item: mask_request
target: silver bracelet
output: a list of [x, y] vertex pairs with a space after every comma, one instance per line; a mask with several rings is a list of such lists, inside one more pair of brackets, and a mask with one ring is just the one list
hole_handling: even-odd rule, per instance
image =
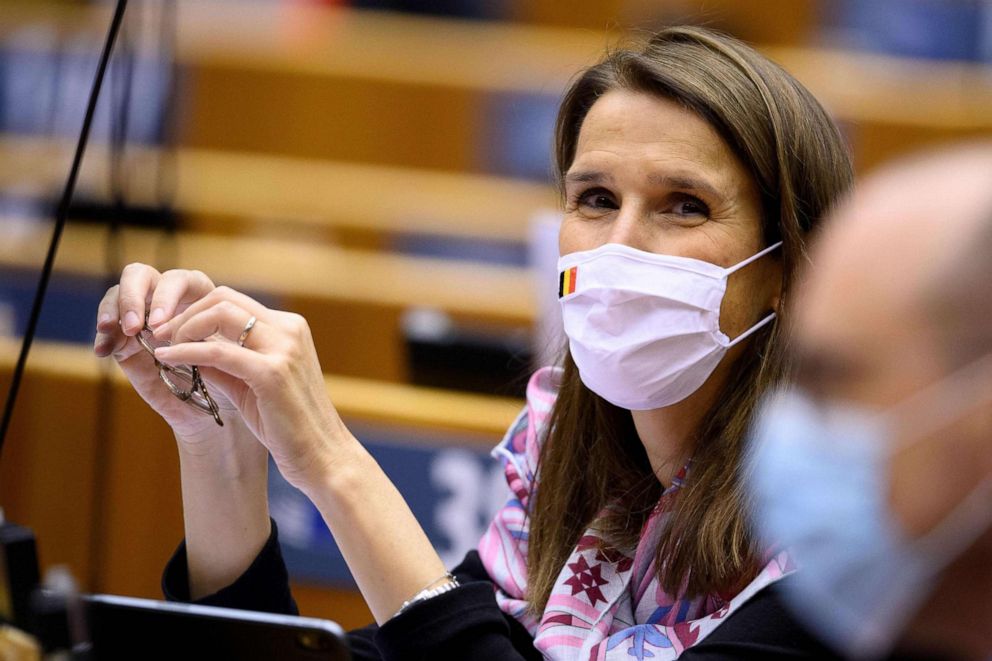
[[[449, 572], [434, 580], [408, 600], [404, 602], [397, 612], [391, 617], [395, 618], [414, 605], [428, 600], [432, 598], [450, 591], [456, 588], [460, 585], [456, 577]], [[431, 587], [442, 581], [447, 581], [438, 587]]]

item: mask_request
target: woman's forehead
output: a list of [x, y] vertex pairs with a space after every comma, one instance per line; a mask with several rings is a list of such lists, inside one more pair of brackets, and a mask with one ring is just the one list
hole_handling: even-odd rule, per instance
[[656, 95], [625, 90], [614, 90], [602, 96], [590, 109], [580, 129], [574, 160], [568, 172], [588, 171], [609, 173], [618, 168], [636, 168], [650, 177], [688, 176], [694, 179], [706, 181], [719, 188], [738, 188], [741, 181], [749, 181], [749, 175], [721, 136], [708, 122], [678, 103]]

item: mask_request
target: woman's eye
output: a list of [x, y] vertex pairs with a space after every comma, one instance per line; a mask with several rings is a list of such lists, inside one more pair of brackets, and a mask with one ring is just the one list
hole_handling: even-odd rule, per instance
[[577, 201], [579, 206], [590, 207], [596, 209], [601, 209], [616, 210], [618, 206], [612, 195], [607, 191], [599, 189], [587, 191], [579, 195]]
[[674, 213], [681, 215], [689, 215], [708, 216], [710, 212], [706, 204], [697, 198], [691, 197], [687, 197], [676, 202], [673, 206]]

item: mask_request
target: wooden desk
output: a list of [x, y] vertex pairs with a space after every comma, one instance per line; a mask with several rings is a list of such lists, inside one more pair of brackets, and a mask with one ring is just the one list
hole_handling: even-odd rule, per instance
[[[180, 2], [179, 59], [185, 75], [185, 143], [194, 147], [248, 150], [331, 159], [458, 170], [479, 170], [479, 138], [489, 129], [484, 110], [493, 94], [558, 96], [575, 72], [599, 59], [606, 45], [623, 40], [618, 32], [437, 19], [374, 12], [228, 0]], [[992, 133], [992, 85], [986, 68], [970, 64], [912, 61], [852, 52], [794, 47], [763, 49], [810, 88], [849, 130], [860, 169], [871, 167], [888, 158], [932, 141]], [[8, 11], [11, 26], [41, 12], [14, 2]], [[60, 21], [72, 24], [77, 9], [67, 10]]]
[[[244, 15], [221, 39], [210, 28], [225, 5], [201, 2], [182, 6], [191, 26], [183, 34], [183, 57], [190, 74], [189, 143], [198, 146], [248, 148], [277, 152], [470, 170], [480, 167], [471, 157], [488, 127], [481, 123], [486, 94], [559, 95], [573, 74], [599, 58], [606, 45], [621, 38], [604, 30], [571, 30], [387, 16], [374, 13], [329, 11], [306, 15]], [[828, 49], [782, 47], [762, 49], [811, 89], [848, 130], [859, 169], [868, 169], [897, 155], [932, 142], [992, 134], [992, 84], [987, 67], [972, 64], [920, 61]], [[274, 24], [284, 28], [259, 34], [260, 27]]]
[[857, 171], [863, 173], [890, 159], [943, 142], [992, 136], [992, 67], [968, 63], [915, 60], [830, 49], [787, 48], [764, 48], [765, 54], [779, 63], [808, 87], [840, 124], [850, 141]]
[[815, 33], [822, 3], [812, 0], [668, 0], [661, 2], [654, 0], [578, 0], [565, 4], [557, 0], [516, 0], [509, 3], [511, 19], [537, 25], [582, 28], [592, 30], [601, 30], [610, 25], [632, 25], [644, 29], [656, 26], [688, 23], [705, 25], [756, 43], [802, 45], [808, 43]]
[[[183, 535], [178, 468], [172, 432], [137, 396], [111, 361], [98, 361], [86, 347], [40, 343], [32, 351], [17, 410], [0, 465], [0, 500], [8, 519], [32, 527], [38, 535], [42, 565], [68, 564], [85, 589], [160, 599], [159, 579], [162, 567]], [[328, 375], [327, 388], [337, 408], [349, 422], [368, 422], [416, 429], [454, 432], [467, 442], [490, 448], [502, 435], [523, 405], [518, 400], [470, 395]], [[337, 619], [350, 628], [371, 621], [359, 597], [349, 592], [302, 585], [297, 594], [304, 613]], [[6, 392], [20, 343], [0, 338], [0, 392]], [[96, 415], [102, 406], [105, 417]]]
[[[275, 298], [283, 308], [303, 314], [309, 320], [323, 368], [336, 373], [399, 382], [408, 380], [407, 359], [401, 319], [404, 311], [417, 306], [440, 310], [465, 323], [484, 326], [494, 333], [532, 327], [536, 316], [535, 277], [526, 269], [413, 257], [289, 240], [209, 235], [183, 232], [176, 236], [173, 251], [178, 261], [162, 268], [186, 268], [203, 270], [216, 282]], [[100, 277], [105, 273], [106, 228], [95, 226], [70, 226], [63, 237], [57, 262], [58, 271]], [[51, 230], [46, 223], [7, 237], [0, 244], [0, 264], [36, 269], [43, 261]], [[137, 261], [155, 265], [162, 235], [150, 231], [124, 230], [122, 234], [122, 263]]]
[[[199, 231], [305, 237], [370, 246], [383, 245], [392, 234], [428, 234], [484, 241], [526, 242], [530, 219], [537, 211], [558, 208], [558, 198], [550, 187], [536, 183], [484, 175], [262, 155], [249, 153], [183, 148], [170, 155], [149, 148], [130, 147], [127, 154], [132, 178], [128, 198], [135, 204], [155, 203], [152, 177], [161, 157], [172, 158], [176, 175], [174, 203], [186, 226]], [[60, 190], [67, 172], [71, 146], [68, 142], [0, 134], [0, 187], [36, 192]], [[90, 145], [79, 181], [79, 193], [108, 200], [108, 150], [99, 144]]]

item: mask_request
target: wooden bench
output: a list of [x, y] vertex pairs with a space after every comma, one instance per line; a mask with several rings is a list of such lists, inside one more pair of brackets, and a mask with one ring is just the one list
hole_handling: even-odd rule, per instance
[[[528, 269], [414, 257], [305, 242], [264, 238], [235, 237], [180, 232], [167, 252], [176, 255], [176, 261], [160, 268], [194, 268], [206, 272], [217, 284], [225, 284], [273, 299], [281, 308], [301, 313], [309, 320], [323, 368], [338, 373], [398, 382], [409, 381], [402, 317], [410, 308], [428, 308], [449, 314], [456, 321], [485, 328], [494, 333], [533, 327], [536, 314], [535, 277]], [[99, 278], [105, 274], [107, 243], [105, 226], [70, 225], [63, 237], [57, 262], [57, 271]], [[42, 264], [51, 229], [48, 223], [39, 223], [6, 237], [0, 244], [0, 265], [36, 269]], [[162, 251], [163, 234], [154, 231], [127, 229], [121, 233], [121, 263], [136, 261], [155, 264]]]
[[[487, 124], [486, 103], [495, 94], [559, 96], [569, 76], [596, 60], [606, 45], [619, 39], [600, 32], [565, 33], [546, 29], [519, 34], [520, 27], [495, 27], [484, 36], [474, 34], [477, 28], [438, 24], [432, 28], [415, 23], [400, 30], [395, 39], [385, 39], [373, 58], [378, 68], [361, 68], [365, 59], [357, 51], [332, 55], [353, 66], [304, 76], [287, 62], [283, 74], [234, 57], [232, 44], [225, 59], [199, 59], [202, 50], [189, 44], [189, 121], [185, 140], [192, 145], [214, 148], [255, 149], [267, 152], [478, 171], [483, 161], [474, 155], [485, 146], [481, 137], [498, 127]], [[931, 143], [992, 134], [992, 86], [984, 67], [970, 64], [916, 61], [839, 50], [780, 47], [763, 50], [810, 88], [845, 128], [859, 169], [864, 171], [890, 158]], [[359, 25], [371, 32], [379, 31], [377, 15], [345, 20], [346, 26]], [[448, 49], [464, 49], [468, 55], [457, 56]], [[456, 63], [442, 66], [439, 57]], [[336, 34], [329, 30], [325, 38], [332, 41]]]
[[[160, 570], [183, 534], [177, 457], [171, 431], [134, 392], [111, 361], [98, 361], [87, 348], [70, 345], [39, 343], [33, 349], [0, 467], [0, 501], [8, 519], [32, 527], [38, 537], [42, 565], [67, 564], [86, 589], [160, 599]], [[487, 448], [495, 444], [518, 413], [522, 401], [463, 394], [329, 375], [326, 386], [338, 410], [349, 423], [381, 424], [456, 438], [461, 442]], [[335, 618], [348, 627], [364, 625], [372, 620], [359, 595], [351, 591], [297, 584], [294, 591], [304, 614]], [[9, 339], [0, 339], [0, 392], [6, 393], [19, 344]]]
[[815, 34], [821, 4], [815, 0], [669, 0], [665, 2], [654, 0], [577, 0], [564, 4], [557, 0], [517, 0], [508, 3], [510, 19], [535, 25], [580, 28], [598, 31], [615, 24], [647, 29], [656, 26], [688, 23], [705, 25], [756, 43], [803, 45], [808, 43]]
[[[494, 95], [558, 96], [576, 71], [598, 59], [606, 46], [623, 40], [618, 31], [553, 28], [405, 16], [396, 14], [271, 3], [242, 4], [234, 0], [201, 1], [180, 3], [179, 58], [184, 74], [184, 142], [193, 147], [258, 151], [330, 159], [472, 171], [482, 168], [480, 137], [493, 128], [484, 110]], [[764, 50], [809, 87], [847, 129], [861, 170], [905, 151], [934, 141], [989, 134], [992, 130], [992, 86], [983, 66], [957, 63], [912, 61], [863, 53], [786, 46]], [[11, 14], [11, 24], [32, 12], [24, 8]]]
[[[542, 95], [558, 96], [573, 73], [596, 60], [607, 45], [622, 40], [618, 33], [527, 27], [501, 24], [481, 26], [437, 19], [413, 19], [331, 10], [308, 22], [306, 37], [301, 44], [292, 29], [270, 31], [261, 49], [252, 25], [266, 21], [246, 14], [224, 39], [198, 37], [193, 28], [184, 36], [183, 60], [189, 74], [189, 112], [186, 139], [195, 146], [245, 149], [457, 169], [479, 169], [480, 161], [471, 157], [480, 147], [480, 136], [494, 128], [485, 124], [484, 106], [493, 94]], [[860, 169], [868, 169], [887, 159], [931, 142], [992, 133], [992, 86], [983, 67], [969, 64], [914, 61], [856, 52], [796, 47], [764, 48], [765, 52], [807, 85], [846, 128]], [[188, 19], [205, 31], [222, 5], [199, 3]]]
[[[305, 238], [372, 247], [388, 245], [390, 237], [413, 234], [432, 235], [478, 241], [521, 243], [527, 241], [528, 225], [535, 212], [558, 207], [558, 199], [549, 186], [493, 176], [374, 165], [186, 148], [168, 154], [152, 148], [128, 147], [127, 158], [131, 175], [128, 200], [137, 205], [155, 205], [154, 174], [162, 159], [170, 159], [176, 176], [173, 201], [185, 227], [200, 231]], [[69, 142], [0, 134], [0, 188], [23, 190], [34, 194], [61, 190], [68, 168]], [[108, 200], [108, 150], [100, 144], [91, 144], [80, 176], [79, 193], [98, 200]]]

